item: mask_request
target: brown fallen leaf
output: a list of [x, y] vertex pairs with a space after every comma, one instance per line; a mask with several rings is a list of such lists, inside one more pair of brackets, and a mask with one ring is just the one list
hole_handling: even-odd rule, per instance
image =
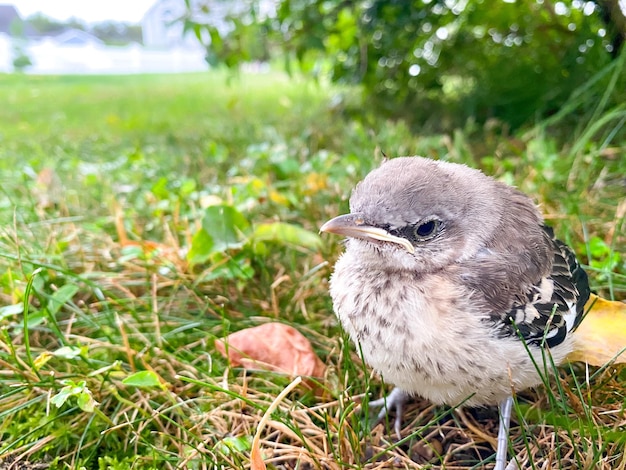
[[293, 327], [277, 322], [271, 322], [262, 325], [241, 330], [232, 334], [225, 338], [216, 340], [215, 347], [223, 356], [228, 358], [233, 366], [242, 366], [247, 369], [264, 370], [270, 370], [294, 376], [304, 376], [323, 377], [325, 369], [325, 365], [314, 352], [309, 340]]
[[590, 310], [574, 333], [576, 349], [566, 358], [570, 361], [581, 361], [597, 366], [602, 366], [615, 358], [615, 363], [626, 363], [626, 303], [606, 300], [592, 294], [585, 308]]

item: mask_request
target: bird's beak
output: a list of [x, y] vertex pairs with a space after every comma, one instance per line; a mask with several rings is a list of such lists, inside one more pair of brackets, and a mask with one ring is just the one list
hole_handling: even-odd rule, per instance
[[399, 245], [406, 249], [409, 253], [414, 253], [415, 248], [407, 239], [395, 236], [383, 229], [366, 224], [362, 214], [357, 213], [341, 215], [330, 220], [323, 224], [319, 231], [355, 238], [367, 240], [375, 240], [394, 243]]

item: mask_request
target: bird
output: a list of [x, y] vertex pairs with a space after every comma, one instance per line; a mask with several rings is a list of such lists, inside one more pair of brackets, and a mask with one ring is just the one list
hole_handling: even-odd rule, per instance
[[557, 239], [531, 198], [517, 189], [462, 164], [413, 156], [387, 159], [355, 186], [349, 201], [350, 212], [325, 222], [319, 231], [346, 237], [344, 252], [336, 262], [328, 284], [334, 311], [341, 325], [361, 351], [363, 359], [388, 382], [396, 386], [388, 396], [373, 403], [396, 409], [395, 433], [400, 436], [402, 409], [408, 397], [417, 395], [439, 405], [478, 407], [499, 405], [499, 426], [494, 470], [505, 470], [508, 457], [508, 438], [513, 397], [519, 391], [541, 384], [548, 365], [560, 365], [574, 348], [573, 330], [581, 323], [590, 293], [588, 278], [571, 248]]

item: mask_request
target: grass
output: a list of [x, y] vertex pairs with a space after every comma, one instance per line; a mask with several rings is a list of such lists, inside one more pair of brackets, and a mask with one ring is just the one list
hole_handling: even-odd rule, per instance
[[[379, 148], [389, 155], [416, 154], [468, 163], [533, 195], [560, 236], [575, 248], [588, 270], [594, 290], [607, 299], [626, 300], [626, 145], [623, 110], [600, 110], [603, 126], [583, 120], [577, 129], [560, 129], [558, 121], [510, 136], [498, 125], [466, 127], [448, 135], [422, 135], [400, 123], [372, 121], [367, 125], [347, 116], [335, 89], [275, 74], [229, 78], [218, 73], [175, 76], [69, 77], [0, 76], [0, 287], [0, 468], [248, 468], [252, 438], [264, 412], [292, 379], [279, 374], [231, 368], [214, 348], [214, 340], [243, 328], [275, 320], [293, 325], [309, 339], [328, 369], [315, 392], [300, 387], [278, 404], [261, 437], [263, 454], [270, 468], [433, 468], [482, 468], [491, 461], [496, 419], [493, 410], [466, 411], [437, 408], [418, 400], [404, 419], [403, 442], [396, 444], [385, 426], [371, 426], [362, 409], [386, 390], [380, 380], [372, 375], [336, 324], [327, 292], [327, 279], [341, 248], [335, 239], [318, 240], [317, 229], [323, 221], [346, 210], [350, 188], [380, 160]], [[617, 367], [597, 369], [574, 364], [562, 368], [558, 378], [517, 398], [512, 451], [531, 468], [626, 469], [626, 369]], [[267, 235], [277, 221], [289, 225]], [[551, 135], [570, 135], [562, 141]]]

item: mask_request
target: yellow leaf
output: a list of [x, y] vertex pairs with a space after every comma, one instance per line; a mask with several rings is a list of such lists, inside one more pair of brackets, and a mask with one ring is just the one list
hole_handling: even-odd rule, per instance
[[34, 366], [36, 370], [39, 370], [53, 357], [51, 353], [45, 351], [39, 355], [34, 361]]
[[306, 194], [314, 194], [327, 189], [328, 186], [327, 175], [313, 172], [307, 175], [306, 180]]
[[566, 358], [570, 361], [581, 361], [597, 366], [601, 366], [613, 360], [617, 363], [626, 363], [626, 303], [606, 300], [592, 294], [585, 308], [590, 310], [574, 333], [576, 349]]
[[278, 192], [272, 189], [269, 193], [269, 197], [272, 202], [285, 206], [289, 205], [289, 201], [285, 196]]

